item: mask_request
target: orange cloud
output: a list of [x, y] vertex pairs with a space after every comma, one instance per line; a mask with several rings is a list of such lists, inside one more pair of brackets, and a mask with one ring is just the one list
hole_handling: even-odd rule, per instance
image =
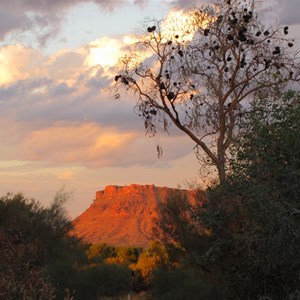
[[62, 170], [64, 171], [60, 171], [57, 176], [58, 179], [67, 180], [69, 180], [73, 179], [75, 174], [74, 171], [68, 170]]
[[57, 164], [61, 163], [68, 164], [72, 163], [77, 164], [79, 163], [101, 166], [109, 164], [108, 162], [114, 160], [122, 152], [122, 148], [131, 143], [137, 135], [129, 132], [125, 133], [112, 129], [104, 129], [97, 125], [92, 123], [85, 123], [87, 124], [69, 125], [65, 126], [61, 125], [57, 125], [49, 128], [45, 128], [33, 131], [26, 139], [24, 146], [24, 151], [26, 159], [31, 160], [36, 160], [47, 161], [53, 164]]
[[30, 78], [30, 77], [43, 76], [44, 72], [42, 68], [44, 58], [40, 51], [18, 44], [14, 45], [11, 45], [0, 47], [0, 85], [7, 84], [14, 82], [18, 80], [24, 80]]
[[86, 68], [83, 64], [85, 58], [88, 53], [85, 49], [71, 50], [62, 50], [51, 56], [45, 56], [38, 50], [19, 44], [13, 44], [15, 45], [4, 46], [0, 48], [0, 85], [10, 84], [22, 80], [26, 80], [34, 78], [50, 78], [59, 82], [63, 81], [66, 82], [74, 82]]
[[[44, 78], [50, 79], [56, 82], [62, 82], [67, 83], [70, 87], [76, 85], [78, 88], [78, 83], [83, 74], [87, 78], [99, 76], [98, 72], [100, 67], [102, 73], [107, 76], [113, 76], [108, 70], [115, 65], [122, 54], [122, 48], [129, 43], [133, 43], [133, 39], [128, 35], [124, 40], [106, 37], [92, 41], [89, 45], [81, 47], [77, 49], [63, 49], [49, 56], [43, 55], [41, 51], [21, 44], [17, 44], [0, 47], [0, 86], [14, 83], [20, 80], [26, 80]], [[41, 88], [47, 90], [46, 85]]]

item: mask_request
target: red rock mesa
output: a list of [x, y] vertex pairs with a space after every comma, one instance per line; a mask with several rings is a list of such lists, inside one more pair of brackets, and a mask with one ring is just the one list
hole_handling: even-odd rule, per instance
[[[105, 243], [113, 245], [147, 246], [151, 239], [153, 223], [153, 218], [157, 217], [158, 207], [165, 201], [168, 191], [176, 190], [165, 187], [157, 187], [153, 185], [139, 185], [133, 184], [129, 186], [108, 186], [102, 191], [96, 191], [96, 198], [90, 207], [73, 221], [75, 235], [82, 237], [85, 241], [93, 243]], [[190, 195], [192, 195], [192, 191], [184, 190]]]

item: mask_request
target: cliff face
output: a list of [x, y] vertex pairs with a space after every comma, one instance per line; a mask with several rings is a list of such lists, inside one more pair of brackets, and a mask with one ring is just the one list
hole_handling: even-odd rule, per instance
[[[133, 185], [127, 186], [108, 186], [102, 191], [96, 191], [96, 198], [93, 203], [89, 208], [73, 221], [75, 235], [81, 237], [85, 240], [92, 243], [105, 243], [113, 245], [147, 246], [151, 238], [153, 223], [153, 218], [157, 216], [158, 206], [162, 204], [166, 198], [168, 192], [173, 189], [162, 187], [157, 187], [153, 185]], [[191, 194], [190, 190], [185, 192]]]

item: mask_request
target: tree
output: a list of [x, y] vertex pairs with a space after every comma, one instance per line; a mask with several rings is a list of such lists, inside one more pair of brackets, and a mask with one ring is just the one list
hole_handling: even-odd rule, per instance
[[205, 204], [206, 200], [204, 197], [204, 192], [195, 188], [195, 194], [193, 203], [190, 202], [186, 194], [179, 190], [169, 192], [165, 203], [159, 207], [158, 216], [154, 221], [153, 236], [162, 241], [167, 248], [167, 251], [171, 261], [176, 265], [188, 268], [192, 267], [200, 270], [205, 274], [210, 273], [209, 269], [201, 262], [201, 255], [209, 249], [211, 242], [211, 232], [204, 227], [200, 219], [194, 211], [197, 210]]
[[[65, 215], [63, 207], [67, 194], [62, 190], [57, 193], [51, 206], [47, 208], [43, 208], [39, 202], [33, 199], [30, 199], [21, 194], [8, 194], [0, 198], [0, 232], [5, 233], [4, 237], [7, 237], [7, 241], [0, 245], [10, 255], [3, 256], [4, 262], [0, 265], [7, 265], [9, 271], [2, 273], [3, 269], [0, 270], [0, 282], [16, 282], [16, 290], [13, 296], [22, 299], [29, 299], [51, 299], [52, 296], [61, 297], [65, 297], [65, 290], [69, 287], [76, 276], [77, 268], [85, 262], [86, 255], [85, 252], [87, 247], [78, 239], [70, 234], [72, 223]], [[15, 260], [8, 260], [15, 255]], [[6, 295], [8, 300], [10, 295]], [[53, 291], [55, 288], [55, 296]], [[59, 276], [62, 274], [66, 276]]]
[[95, 263], [103, 263], [106, 259], [114, 257], [117, 255], [116, 252], [116, 248], [113, 246], [108, 245], [104, 243], [99, 243], [97, 244], [93, 244], [89, 247], [87, 255], [90, 262]]
[[299, 134], [300, 124], [300, 93], [290, 90], [280, 95], [279, 99], [266, 97], [254, 102], [252, 108], [252, 112], [247, 116], [247, 120], [243, 127], [243, 134], [237, 144], [233, 146], [232, 151], [236, 153], [236, 159], [231, 162], [233, 172], [232, 176], [257, 181], [261, 184], [268, 185], [270, 189], [276, 198], [288, 199], [288, 201], [297, 200], [300, 193], [299, 177], [300, 155], [300, 138]]
[[[217, 281], [219, 286], [223, 288], [227, 296], [223, 299], [299, 299], [299, 285], [300, 260], [298, 255], [300, 244], [300, 138], [300, 93], [289, 91], [277, 99], [263, 98], [254, 105], [252, 113], [248, 115], [246, 124], [239, 142], [232, 147], [236, 153], [235, 160], [231, 162], [232, 166], [231, 171], [226, 181], [209, 188], [206, 194], [206, 201], [200, 200], [198, 206], [191, 215], [191, 228], [204, 228], [200, 231], [192, 231], [194, 243], [189, 243], [190, 235], [174, 235], [177, 241], [191, 258], [199, 262], [195, 267], [203, 270], [207, 269], [206, 275]], [[174, 219], [178, 221], [172, 212], [165, 210], [170, 222]]]
[[154, 272], [159, 268], [168, 268], [170, 265], [168, 254], [164, 245], [157, 241], [152, 241], [147, 249], [144, 250], [139, 256], [138, 260], [136, 264], [135, 269], [140, 272], [142, 279], [143, 277], [144, 284], [149, 285]]
[[248, 122], [239, 144], [233, 149], [238, 153], [232, 168], [233, 172], [225, 183], [209, 190], [207, 204], [200, 213], [202, 221], [211, 229], [214, 241], [204, 257], [211, 270], [219, 273], [220, 277], [227, 278], [231, 290], [236, 299], [267, 297], [273, 299], [298, 299], [299, 285], [300, 260], [298, 253], [300, 245], [300, 148], [300, 93], [289, 91], [276, 101], [266, 98], [254, 105], [253, 111], [248, 117]]
[[[211, 4], [204, 5], [187, 13], [185, 18], [177, 18], [148, 22], [138, 42], [131, 47], [129, 54], [120, 60], [120, 70], [115, 79], [114, 89], [116, 98], [120, 98], [120, 94], [128, 90], [137, 96], [136, 110], [144, 121], [146, 132], [153, 135], [161, 131], [168, 131], [172, 123], [194, 142], [197, 158], [203, 165], [216, 167], [220, 181], [226, 180], [229, 149], [233, 139], [239, 137], [239, 127], [251, 101], [258, 95], [283, 89], [289, 82], [299, 80], [299, 71], [297, 63], [297, 52], [291, 51], [293, 40], [287, 39], [289, 26], [269, 26], [262, 23], [257, 6], [257, 0], [218, 0]], [[158, 146], [159, 155], [162, 149]]]

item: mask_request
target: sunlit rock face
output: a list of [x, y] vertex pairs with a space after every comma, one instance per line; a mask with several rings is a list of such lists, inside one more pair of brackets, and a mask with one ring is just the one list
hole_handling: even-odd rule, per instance
[[[89, 208], [73, 221], [75, 235], [82, 237], [85, 241], [93, 243], [105, 243], [118, 246], [119, 245], [142, 246], [146, 247], [152, 238], [153, 219], [157, 216], [158, 207], [163, 204], [169, 191], [174, 190], [166, 187], [157, 187], [153, 185], [139, 185], [133, 184], [129, 186], [107, 186], [104, 190], [96, 192], [96, 198]], [[192, 197], [192, 191], [184, 190], [188, 195], [188, 197]]]

